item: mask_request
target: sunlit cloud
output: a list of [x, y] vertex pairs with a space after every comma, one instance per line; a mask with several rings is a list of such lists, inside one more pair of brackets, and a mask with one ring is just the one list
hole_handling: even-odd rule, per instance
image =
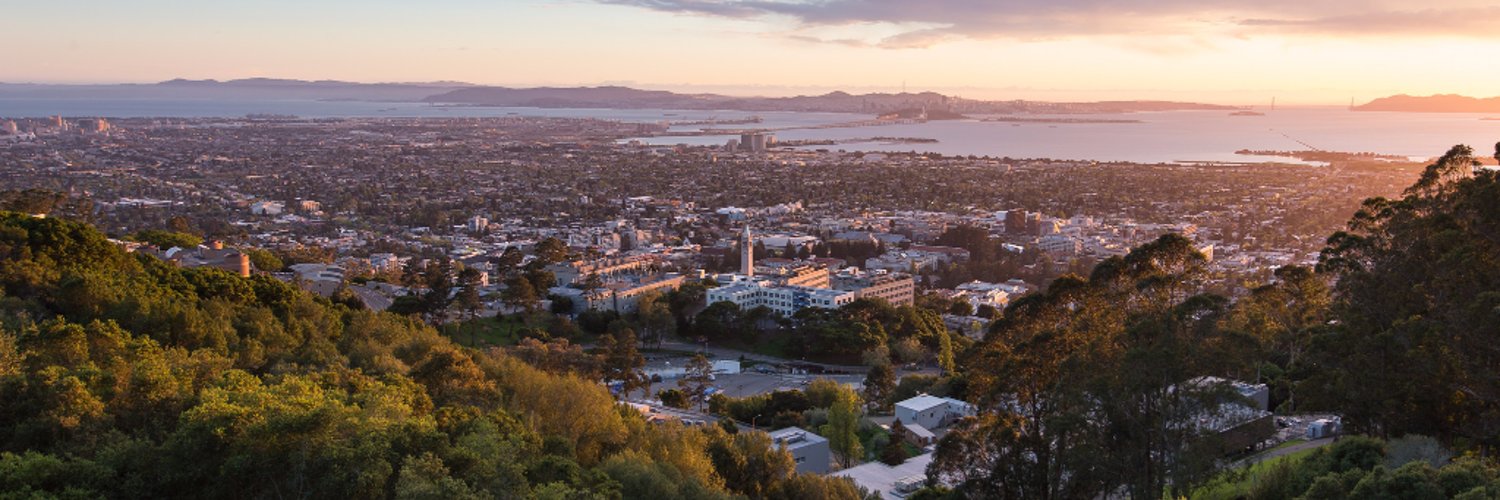
[[[1120, 35], [1176, 37], [1335, 36], [1383, 36], [1500, 38], [1500, 7], [1474, 0], [1437, 0], [1426, 2], [1421, 10], [1413, 10], [1409, 3], [1384, 0], [1015, 0], [1005, 1], [979, 0], [597, 0], [603, 3], [631, 6], [665, 12], [744, 19], [762, 19], [771, 24], [793, 24], [801, 27], [788, 37], [804, 41], [888, 48], [926, 47], [956, 40], [1012, 39], [1025, 41]], [[826, 36], [816, 32], [850, 25], [901, 27], [899, 32], [864, 37]]]

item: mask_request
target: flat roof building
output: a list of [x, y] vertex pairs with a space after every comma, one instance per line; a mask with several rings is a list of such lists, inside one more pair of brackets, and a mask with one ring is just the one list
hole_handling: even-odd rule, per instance
[[859, 486], [886, 499], [899, 500], [924, 486], [927, 479], [927, 467], [932, 461], [932, 453], [926, 453], [908, 459], [899, 465], [891, 466], [875, 461], [829, 474], [830, 477], [842, 477], [851, 479]]
[[827, 439], [804, 429], [797, 427], [791, 427], [772, 431], [769, 435], [777, 445], [784, 446], [793, 456], [797, 473], [805, 473], [823, 474], [828, 472], [830, 465], [830, 447]]

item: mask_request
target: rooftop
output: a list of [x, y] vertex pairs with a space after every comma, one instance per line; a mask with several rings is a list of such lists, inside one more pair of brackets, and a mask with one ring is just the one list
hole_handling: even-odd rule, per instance
[[894, 491], [898, 483], [911, 483], [925, 480], [927, 467], [933, 459], [931, 452], [910, 458], [903, 463], [893, 467], [877, 461], [865, 464], [829, 474], [832, 477], [846, 477], [852, 479], [856, 484], [878, 494], [887, 499], [902, 499], [908, 491], [898, 495]]
[[799, 427], [789, 427], [770, 432], [769, 434], [773, 441], [779, 444], [784, 444], [789, 450], [793, 450], [803, 447], [826, 442], [826, 438], [806, 430]]
[[912, 398], [898, 402], [895, 405], [909, 408], [915, 411], [921, 411], [943, 405], [947, 403], [949, 399], [923, 394]]

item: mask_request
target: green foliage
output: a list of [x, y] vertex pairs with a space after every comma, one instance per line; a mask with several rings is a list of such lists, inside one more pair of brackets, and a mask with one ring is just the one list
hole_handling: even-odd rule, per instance
[[891, 428], [891, 432], [886, 443], [880, 450], [879, 459], [881, 462], [891, 466], [895, 466], [905, 462], [908, 457], [905, 442], [908, 432], [902, 424], [898, 422], [892, 424]]
[[888, 362], [876, 364], [869, 369], [863, 384], [865, 393], [864, 398], [882, 409], [887, 408], [894, 402], [892, 395], [895, 390], [896, 383], [894, 370]]
[[821, 433], [829, 442], [830, 449], [843, 467], [849, 467], [858, 462], [865, 454], [858, 435], [862, 403], [851, 387], [842, 386], [836, 393], [833, 403], [829, 409], [828, 423], [820, 429]]
[[664, 404], [671, 407], [684, 409], [688, 408], [691, 404], [686, 393], [679, 389], [675, 388], [668, 388], [658, 391], [657, 396], [660, 401]]
[[1215, 327], [1225, 311], [1224, 298], [1193, 295], [1203, 272], [1204, 258], [1185, 237], [1168, 234], [1123, 256], [1100, 262], [1088, 279], [1068, 276], [1054, 281], [1045, 292], [1013, 301], [1002, 318], [994, 324], [987, 340], [968, 355], [966, 378], [973, 386], [968, 395], [981, 407], [997, 408], [943, 437], [931, 469], [968, 496], [1003, 498], [1091, 497], [1117, 493], [1138, 497], [1157, 497], [1170, 485], [1192, 484], [1212, 470], [1215, 451], [1209, 446], [1195, 446], [1202, 431], [1183, 424], [1227, 401], [1220, 387], [1183, 384], [1197, 377], [1216, 374], [1223, 364], [1217, 361], [1229, 344]]
[[1333, 310], [1338, 325], [1314, 341], [1310, 354], [1321, 369], [1306, 385], [1317, 390], [1309, 394], [1318, 406], [1340, 409], [1351, 428], [1384, 436], [1423, 433], [1445, 441], [1461, 437], [1490, 448], [1500, 445], [1500, 380], [1492, 376], [1499, 358], [1494, 349], [1500, 330], [1500, 289], [1500, 239], [1500, 172], [1478, 169], [1472, 149], [1457, 145], [1428, 168], [1400, 199], [1369, 199], [1349, 222], [1347, 230], [1330, 236], [1318, 267], [1338, 279]]
[[131, 235], [132, 240], [153, 245], [164, 250], [175, 247], [180, 248], [195, 248], [203, 243], [203, 239], [195, 235], [179, 232], [152, 229], [139, 231]]
[[1255, 499], [1306, 498], [1310, 499], [1421, 498], [1455, 498], [1467, 495], [1477, 498], [1490, 498], [1500, 490], [1500, 464], [1469, 459], [1435, 465], [1424, 460], [1408, 461], [1394, 468], [1386, 464], [1402, 461], [1402, 457], [1392, 454], [1393, 445], [1366, 437], [1349, 437], [1329, 446], [1282, 457], [1244, 469], [1227, 471], [1194, 492], [1192, 498], [1213, 499], [1244, 498]]
[[280, 271], [286, 267], [283, 261], [270, 251], [256, 248], [242, 248], [239, 250], [247, 255], [255, 269], [265, 272], [275, 272]]
[[568, 248], [562, 241], [556, 238], [550, 237], [538, 242], [534, 249], [534, 254], [537, 261], [544, 265], [561, 262], [567, 258], [568, 254]]
[[767, 499], [780, 500], [821, 499], [832, 500], [865, 500], [873, 497], [846, 478], [830, 477], [810, 474], [797, 474], [786, 480], [774, 484], [766, 496]]
[[650, 381], [643, 371], [645, 360], [636, 347], [637, 340], [633, 332], [628, 329], [618, 334], [602, 336], [601, 342], [604, 352], [604, 380], [622, 383], [620, 391], [622, 398], [639, 389], [644, 389], [649, 385]]
[[712, 363], [701, 354], [693, 356], [685, 368], [686, 372], [677, 382], [679, 387], [688, 397], [690, 401], [702, 403], [707, 396], [707, 390], [712, 383]]
[[725, 481], [726, 488], [730, 491], [756, 498], [763, 498], [773, 485], [790, 479], [795, 473], [795, 464], [791, 455], [785, 448], [774, 443], [767, 434], [759, 432], [742, 432], [731, 434], [716, 432], [710, 434], [708, 456]]
[[[0, 284], [5, 298], [0, 328], [0, 497], [7, 498], [640, 498], [730, 498], [736, 492], [800, 491], [824, 486], [791, 485], [790, 459], [753, 433], [728, 437], [720, 429], [647, 424], [635, 411], [618, 405], [601, 384], [601, 359], [562, 339], [527, 338], [508, 351], [463, 349], [417, 319], [350, 308], [313, 296], [267, 275], [243, 278], [212, 269], [179, 269], [147, 255], [128, 255], [86, 225], [0, 212]], [[434, 260], [416, 274], [425, 296], [410, 297], [419, 312], [431, 313], [433, 291], [451, 286], [452, 269]], [[640, 368], [633, 340], [625, 338], [615, 357], [628, 372]]]

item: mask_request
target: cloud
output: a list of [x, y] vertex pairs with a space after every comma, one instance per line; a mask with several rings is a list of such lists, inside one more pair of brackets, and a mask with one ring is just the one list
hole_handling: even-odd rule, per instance
[[1500, 38], [1500, 7], [1481, 7], [1476, 8], [1442, 9], [1429, 9], [1414, 11], [1391, 11], [1349, 14], [1307, 19], [1248, 19], [1240, 22], [1240, 26], [1290, 32], [1338, 35], [1402, 36], [1444, 36], [1455, 37]]
[[[1030, 40], [1120, 35], [1174, 37], [1286, 35], [1450, 36], [1500, 38], [1500, 9], [1489, 0], [1428, 0], [1419, 11], [1403, 0], [595, 0], [604, 3], [631, 6], [666, 12], [744, 19], [760, 19], [789, 29], [794, 39], [891, 48], [923, 47], [957, 39], [1003, 39]], [[861, 39], [816, 36], [813, 30], [854, 25], [896, 27], [898, 32]]]

